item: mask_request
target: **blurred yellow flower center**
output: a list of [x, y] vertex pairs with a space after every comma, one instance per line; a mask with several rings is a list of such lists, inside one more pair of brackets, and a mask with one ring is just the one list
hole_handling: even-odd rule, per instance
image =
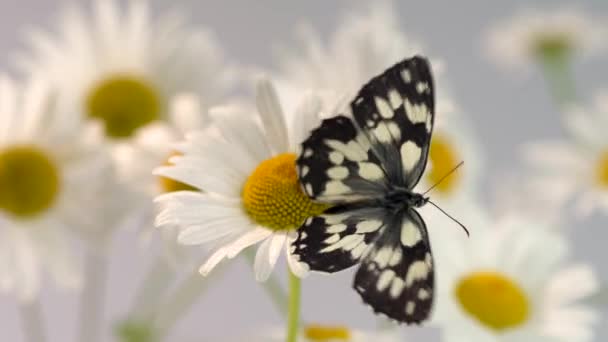
[[603, 187], [608, 188], [608, 151], [607, 151], [603, 153], [598, 161], [596, 168], [596, 179], [599, 185]]
[[[429, 157], [432, 167], [430, 171], [426, 173], [427, 182], [432, 185], [436, 184], [454, 168], [460, 161], [459, 155], [450, 142], [446, 137], [439, 134], [436, 134], [432, 139], [429, 153]], [[437, 185], [434, 190], [441, 195], [451, 195], [457, 188], [462, 179], [462, 170], [460, 170], [451, 174]]]
[[[159, 176], [159, 182], [162, 192], [166, 193], [180, 191], [199, 191], [199, 189], [171, 178], [166, 177], [162, 176]], [[168, 160], [172, 157], [181, 154], [178, 152], [173, 152], [165, 161], [162, 165], [172, 165], [172, 163]]]
[[333, 341], [340, 340], [347, 341], [351, 339], [351, 334], [348, 328], [340, 326], [330, 326], [314, 325], [310, 325], [304, 329], [304, 334], [306, 339], [313, 341]]
[[524, 323], [528, 318], [530, 309], [528, 300], [523, 290], [515, 283], [503, 274], [489, 271], [490, 272], [478, 272], [472, 273], [460, 280], [455, 289], [455, 294], [462, 307], [467, 313], [475, 318], [480, 322], [493, 330], [500, 331], [515, 327]]
[[152, 84], [146, 80], [127, 75], [118, 75], [104, 80], [93, 87], [86, 99], [86, 106], [89, 116], [103, 121], [107, 136], [114, 138], [123, 138], [131, 136], [137, 129], [160, 118], [161, 106], [161, 100], [159, 94]]
[[60, 190], [60, 176], [57, 167], [52, 159], [43, 151], [34, 146], [24, 145], [17, 145], [0, 151], [0, 208], [17, 217], [26, 218], [34, 216], [43, 212], [52, 206]]
[[570, 37], [564, 34], [556, 33], [545, 33], [537, 36], [532, 42], [532, 52], [539, 58], [546, 60], [557, 60], [567, 56], [572, 51], [573, 45]]
[[242, 198], [246, 212], [257, 223], [268, 228], [276, 230], [288, 230], [298, 228], [307, 217], [317, 215], [323, 212], [328, 206], [314, 202], [301, 190], [297, 175], [295, 163], [296, 155], [291, 153], [285, 153], [261, 162], [247, 180], [242, 191]]

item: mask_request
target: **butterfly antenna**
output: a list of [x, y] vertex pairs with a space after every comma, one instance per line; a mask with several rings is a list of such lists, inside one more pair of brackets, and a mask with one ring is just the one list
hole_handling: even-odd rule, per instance
[[448, 177], [458, 169], [464, 164], [464, 161], [461, 161], [460, 163], [453, 168], [447, 173], [437, 182], [424, 192], [422, 195], [425, 195], [432, 190]]
[[437, 205], [434, 203], [430, 201], [427, 202], [431, 204], [445, 215], [456, 223], [464, 230], [468, 237], [470, 236], [468, 229], [460, 222], [453, 217]]

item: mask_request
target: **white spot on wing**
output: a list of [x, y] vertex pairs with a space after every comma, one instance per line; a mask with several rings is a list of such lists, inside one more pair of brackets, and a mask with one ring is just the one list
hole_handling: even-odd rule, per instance
[[395, 299], [399, 297], [401, 294], [405, 286], [405, 282], [401, 279], [399, 277], [395, 277], [391, 285], [390, 292], [390, 296]]
[[401, 145], [400, 151], [402, 162], [403, 168], [408, 172], [412, 171], [419, 161], [421, 156], [421, 148], [416, 145], [413, 141], [407, 141]]
[[340, 235], [338, 234], [334, 234], [330, 236], [323, 241], [326, 244], [333, 244], [339, 241], [340, 239]]
[[429, 84], [426, 82], [421, 82], [423, 81], [416, 83], [416, 89], [419, 94], [421, 94], [429, 90]]
[[384, 99], [380, 97], [376, 96], [374, 98], [376, 106], [381, 116], [386, 119], [390, 119], [394, 116], [394, 112], [388, 102]]
[[361, 258], [368, 248], [368, 246], [363, 242], [359, 244], [353, 249], [352, 248], [351, 254], [354, 259], [358, 259]]
[[327, 196], [336, 195], [340, 195], [345, 194], [351, 192], [351, 191], [350, 187], [349, 187], [342, 182], [337, 180], [333, 180], [326, 183], [325, 190], [323, 194]]
[[349, 251], [354, 248], [364, 240], [364, 235], [353, 234], [351, 235], [347, 235], [337, 242], [321, 250], [320, 249], [320, 253], [325, 253], [337, 250], [338, 249], [343, 249]]
[[349, 169], [343, 166], [334, 166], [336, 167], [332, 167], [327, 170], [327, 174], [331, 179], [338, 180], [342, 180], [348, 177], [349, 173]]
[[411, 301], [408, 301], [406, 305], [406, 314], [411, 315], [414, 313], [415, 309], [415, 302]]
[[305, 186], [306, 193], [311, 196], [313, 195], [313, 189], [311, 184], [309, 183], [308, 182]]
[[382, 247], [381, 249], [377, 251], [373, 259], [374, 262], [377, 263], [379, 268], [385, 268], [388, 264], [392, 255], [393, 251], [392, 248], [388, 247]]
[[402, 253], [401, 248], [395, 248], [395, 249], [389, 261], [389, 266], [395, 266], [401, 262], [402, 258]]
[[386, 124], [388, 128], [389, 131], [395, 140], [398, 141], [401, 139], [401, 130], [397, 124], [397, 123], [391, 121]]
[[377, 290], [380, 292], [384, 291], [390, 285], [392, 281], [395, 276], [395, 272], [392, 270], [384, 270], [380, 275], [377, 282]]
[[392, 141], [392, 137], [386, 125], [382, 123], [379, 123], [377, 127], [373, 130], [374, 134], [378, 140], [379, 141], [383, 143], [389, 143]]
[[421, 300], [425, 300], [429, 298], [430, 298], [430, 292], [423, 288], [420, 288], [418, 292], [418, 298]]
[[348, 225], [339, 223], [337, 224], [335, 224], [328, 226], [327, 231], [327, 233], [332, 234], [340, 233], [346, 230]]
[[405, 110], [408, 118], [413, 124], [422, 123], [426, 123], [427, 119], [430, 115], [428, 107], [423, 103], [416, 104], [412, 104], [409, 100], [405, 99], [404, 104]]
[[428, 275], [431, 270], [430, 266], [424, 261], [414, 261], [410, 266], [407, 272], [405, 279], [406, 286], [409, 287], [417, 280], [422, 280], [426, 279]]
[[335, 151], [333, 151], [329, 153], [329, 159], [333, 164], [338, 165], [342, 164], [344, 160], [344, 156], [342, 153]]
[[312, 149], [308, 148], [304, 150], [303, 156], [306, 158], [311, 157], [313, 153]]
[[401, 71], [401, 76], [404, 82], [406, 83], [410, 83], [411, 81], [411, 74], [409, 70], [407, 69], [405, 69]]
[[350, 141], [346, 144], [340, 141], [332, 139], [328, 139], [324, 141], [326, 145], [342, 154], [348, 159], [352, 161], [363, 161], [367, 160], [368, 156], [367, 155], [367, 151], [364, 151], [359, 144], [355, 141]]
[[404, 221], [401, 228], [401, 242], [404, 246], [408, 247], [412, 247], [418, 243], [422, 238], [422, 236], [419, 228], [410, 221]]
[[403, 102], [403, 101], [398, 91], [394, 89], [390, 89], [388, 93], [388, 95], [389, 101], [393, 110], [398, 108]]
[[304, 165], [305, 166], [302, 166], [300, 173], [301, 177], [303, 177], [307, 175], [310, 170], [308, 166]]
[[363, 162], [358, 164], [359, 168], [358, 172], [359, 176], [367, 180], [374, 181], [381, 179], [384, 177], [384, 173], [380, 167], [373, 163]]
[[362, 221], [356, 224], [356, 229], [357, 229], [356, 233], [361, 234], [369, 233], [373, 232], [377, 230], [382, 226], [383, 222], [379, 220], [365, 220], [367, 221]]

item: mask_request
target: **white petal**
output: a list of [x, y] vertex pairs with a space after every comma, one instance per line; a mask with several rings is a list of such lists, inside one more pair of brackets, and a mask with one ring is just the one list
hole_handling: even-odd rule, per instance
[[269, 248], [269, 261], [272, 267], [274, 267], [280, 255], [284, 245], [287, 239], [287, 234], [280, 232], [275, 232], [271, 238], [271, 244]]
[[258, 82], [256, 90], [256, 104], [265, 129], [267, 138], [271, 143], [275, 153], [278, 153], [288, 151], [289, 145], [287, 134], [287, 129], [284, 115], [275, 90], [271, 82], [267, 79], [263, 79]]
[[269, 237], [272, 233], [272, 231], [268, 229], [258, 227], [242, 235], [242, 236], [229, 246], [227, 246], [228, 251], [227, 258], [233, 258], [237, 255], [244, 249], [261, 241]]
[[274, 256], [277, 252], [272, 249], [275, 249], [276, 240], [275, 239], [277, 234], [273, 234], [273, 235], [267, 238], [259, 247], [255, 257], [254, 268], [255, 276], [257, 281], [261, 282], [267, 280], [271, 273], [273, 269], [276, 262], [275, 258], [273, 263], [270, 255]]
[[178, 233], [178, 242], [183, 245], [198, 245], [214, 241], [245, 230], [247, 226], [247, 221], [242, 219], [225, 217], [227, 218], [220, 218], [209, 221], [204, 224], [193, 226], [188, 226]]
[[312, 130], [319, 124], [320, 112], [322, 106], [321, 99], [312, 93], [304, 98], [296, 109], [294, 118], [293, 119], [291, 127], [291, 150], [295, 152], [300, 145], [308, 136]]
[[206, 276], [225, 258], [227, 253], [227, 249], [225, 248], [220, 248], [212, 254], [207, 260], [199, 269], [199, 273], [204, 276]]

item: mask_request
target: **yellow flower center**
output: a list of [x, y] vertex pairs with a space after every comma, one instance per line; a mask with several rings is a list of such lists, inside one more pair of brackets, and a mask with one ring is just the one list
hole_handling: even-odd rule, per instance
[[86, 108], [89, 116], [103, 121], [107, 136], [114, 138], [123, 138], [131, 136], [137, 129], [160, 118], [161, 112], [161, 101], [158, 91], [148, 81], [136, 77], [125, 75], [118, 75], [109, 78], [96, 85], [89, 93], [86, 100]]
[[295, 163], [296, 155], [291, 153], [285, 153], [261, 162], [247, 180], [242, 191], [242, 198], [246, 212], [257, 223], [268, 228], [276, 230], [288, 230], [298, 228], [307, 217], [317, 215], [323, 212], [328, 206], [314, 202], [301, 190], [297, 175]]
[[[192, 186], [170, 178], [162, 176], [159, 176], [159, 179], [158, 179], [162, 192], [166, 193], [180, 191], [198, 191], [200, 190]], [[178, 152], [173, 152], [165, 161], [162, 165], [172, 165], [172, 163], [168, 160], [172, 157], [181, 154]]]
[[534, 39], [532, 41], [532, 47], [531, 49], [534, 55], [542, 60], [560, 60], [570, 54], [573, 48], [573, 43], [567, 35], [559, 33], [545, 33], [539, 35]]
[[438, 185], [437, 183], [445, 176], [460, 162], [460, 158], [457, 152], [453, 147], [450, 140], [440, 134], [436, 134], [431, 141], [429, 157], [432, 167], [430, 171], [426, 173], [427, 182], [432, 185], [437, 184], [434, 190], [441, 195], [450, 195], [457, 189], [462, 179], [462, 170], [453, 173], [443, 180]]
[[18, 145], [0, 151], [0, 208], [15, 216], [23, 218], [31, 217], [41, 213], [52, 206], [60, 190], [60, 176], [57, 167], [51, 158], [43, 151], [33, 146], [25, 145]]
[[600, 157], [596, 166], [596, 180], [600, 186], [605, 187], [603, 188], [608, 188], [608, 151], [606, 151]]
[[509, 278], [502, 274], [490, 271], [472, 273], [460, 280], [455, 289], [455, 294], [462, 307], [467, 313], [475, 318], [480, 322], [490, 328], [497, 331], [501, 331], [518, 326], [526, 322], [529, 316], [530, 309], [528, 300], [523, 290]]
[[313, 325], [309, 325], [304, 331], [305, 338], [311, 341], [330, 341], [340, 340], [347, 341], [351, 339], [351, 334], [348, 328], [340, 326], [331, 326]]

